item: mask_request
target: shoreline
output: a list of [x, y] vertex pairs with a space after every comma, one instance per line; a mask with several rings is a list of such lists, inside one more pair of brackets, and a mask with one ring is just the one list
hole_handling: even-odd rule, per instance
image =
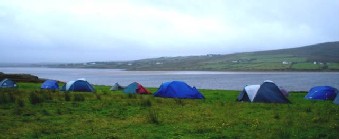
[[[261, 84], [264, 80], [272, 80], [278, 85], [290, 91], [307, 91], [314, 86], [327, 85], [339, 88], [339, 83], [337, 79], [339, 76], [339, 72], [239, 72], [227, 72], [193, 71], [121, 71], [106, 69], [75, 69], [45, 68], [41, 67], [39, 68], [0, 68], [0, 72], [4, 72], [6, 74], [19, 75], [23, 74], [24, 75], [31, 74], [35, 78], [33, 82], [42, 82], [46, 79], [51, 79], [63, 82], [71, 81], [80, 78], [85, 78], [92, 84], [99, 85], [110, 86], [117, 82], [122, 85], [126, 85], [136, 81], [146, 87], [157, 88], [164, 82], [173, 81], [175, 80], [187, 82], [189, 85], [194, 86], [199, 89], [224, 90], [242, 90], [245, 85]], [[31, 80], [22, 80], [22, 78], [15, 81], [32, 82]]]
[[107, 70], [126, 71], [144, 71], [155, 72], [159, 71], [164, 72], [176, 71], [181, 72], [189, 72], [193, 71], [208, 72], [328, 72], [330, 73], [335, 72], [339, 72], [339, 69], [335, 70], [316, 70], [308, 69], [294, 70], [290, 69], [286, 70], [241, 70], [243, 69], [235, 70], [207, 70], [197, 69], [185, 70], [175, 69], [167, 70], [155, 69], [141, 70], [143, 69], [137, 70], [126, 69], [108, 68], [103, 68], [97, 67], [99, 68], [93, 67], [66, 67], [48, 66], [0, 66], [0, 68], [41, 68], [60, 69], [90, 69], [103, 70]]

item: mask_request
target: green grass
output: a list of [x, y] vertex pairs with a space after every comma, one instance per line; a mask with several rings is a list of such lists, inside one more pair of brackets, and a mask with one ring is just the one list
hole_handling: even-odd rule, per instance
[[[297, 92], [291, 93], [289, 99], [293, 103], [285, 104], [244, 103], [235, 101], [239, 91], [213, 90], [200, 90], [206, 98], [205, 100], [198, 100], [157, 98], [150, 95], [130, 95], [124, 94], [120, 91], [109, 91], [110, 86], [96, 86], [96, 94], [92, 93], [70, 92], [70, 101], [65, 101], [65, 93], [56, 91], [57, 92], [39, 91], [39, 84], [29, 83], [19, 83], [20, 89], [16, 90], [1, 90], [0, 93], [6, 96], [11, 96], [16, 101], [7, 101], [7, 103], [0, 103], [0, 138], [285, 138], [337, 138], [339, 135], [339, 106], [334, 104], [330, 101], [309, 101], [304, 99], [306, 92]], [[30, 93], [35, 93], [43, 99], [42, 103], [32, 104], [30, 101]], [[81, 96], [85, 99], [81, 101], [75, 100], [75, 96]], [[153, 93], [157, 88], [149, 88]]]
[[330, 64], [326, 64], [328, 65], [328, 69], [335, 70], [339, 70], [339, 63], [328, 63]]
[[301, 70], [318, 70], [322, 68], [321, 66], [316, 64], [310, 63], [297, 63], [292, 65], [292, 69]]

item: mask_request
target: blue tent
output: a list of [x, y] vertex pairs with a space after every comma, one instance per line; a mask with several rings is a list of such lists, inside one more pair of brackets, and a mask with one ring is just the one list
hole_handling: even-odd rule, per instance
[[337, 94], [337, 95], [333, 102], [334, 103], [338, 105], [339, 105], [339, 94]]
[[337, 89], [330, 86], [317, 86], [312, 88], [311, 88], [308, 93], [305, 97], [305, 99], [314, 100], [334, 100], [338, 92], [338, 90]]
[[58, 90], [59, 88], [58, 82], [55, 80], [46, 80], [43, 84], [42, 82], [41, 89], [54, 90]]
[[195, 87], [191, 87], [184, 82], [180, 81], [173, 81], [171, 82], [167, 82], [162, 84], [159, 88], [154, 94], [155, 97], [176, 98], [185, 99], [204, 99], [204, 97]]
[[95, 90], [93, 86], [85, 80], [81, 79], [74, 81], [70, 81], [65, 84], [62, 88], [61, 90], [64, 91], [68, 91], [83, 92], [94, 92]]
[[237, 99], [237, 101], [257, 102], [268, 103], [290, 103], [290, 102], [285, 96], [278, 86], [274, 83], [271, 81], [266, 81], [260, 85], [250, 85], [246, 86], [243, 90], [239, 95]]
[[5, 78], [7, 79], [3, 79], [0, 83], [0, 88], [13, 88], [17, 87], [17, 84], [13, 81], [9, 79]]

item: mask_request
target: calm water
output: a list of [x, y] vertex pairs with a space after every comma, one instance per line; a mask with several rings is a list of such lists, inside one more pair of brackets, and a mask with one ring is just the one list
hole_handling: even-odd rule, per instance
[[136, 81], [148, 87], [159, 87], [160, 84], [167, 81], [177, 80], [186, 81], [190, 86], [195, 86], [200, 89], [216, 89], [237, 90], [241, 90], [245, 85], [256, 84], [260, 84], [265, 80], [272, 80], [278, 85], [290, 90], [299, 91], [308, 91], [311, 87], [321, 85], [330, 85], [339, 88], [339, 72], [215, 72], [193, 71], [126, 71], [110, 69], [71, 69], [49, 68], [0, 68], [0, 72], [9, 73], [26, 73], [35, 75], [41, 78], [54, 79], [67, 82], [68, 81], [80, 78], [86, 78], [91, 84], [106, 85], [112, 85], [117, 82], [122, 85], [127, 85], [132, 82]]

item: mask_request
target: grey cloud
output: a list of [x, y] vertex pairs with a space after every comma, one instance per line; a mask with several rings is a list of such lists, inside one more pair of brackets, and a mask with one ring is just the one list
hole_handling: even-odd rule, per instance
[[0, 54], [3, 58], [0, 62], [19, 62], [27, 63], [32, 62], [78, 62], [128, 60], [164, 56], [195, 55], [200, 55], [212, 53], [231, 53], [243, 51], [250, 51], [274, 49], [302, 46], [322, 42], [339, 40], [339, 20], [336, 15], [339, 11], [339, 1], [335, 0], [322, 1], [314, 0], [264, 0], [260, 1], [252, 0], [215, 0], [211, 1], [201, 0], [149, 0], [109, 1], [102, 0], [89, 3], [82, 1], [76, 1], [70, 2], [65, 0], [48, 2], [35, 0], [22, 4], [23, 1], [11, 0], [6, 0], [0, 4], [0, 46], [2, 50]]

